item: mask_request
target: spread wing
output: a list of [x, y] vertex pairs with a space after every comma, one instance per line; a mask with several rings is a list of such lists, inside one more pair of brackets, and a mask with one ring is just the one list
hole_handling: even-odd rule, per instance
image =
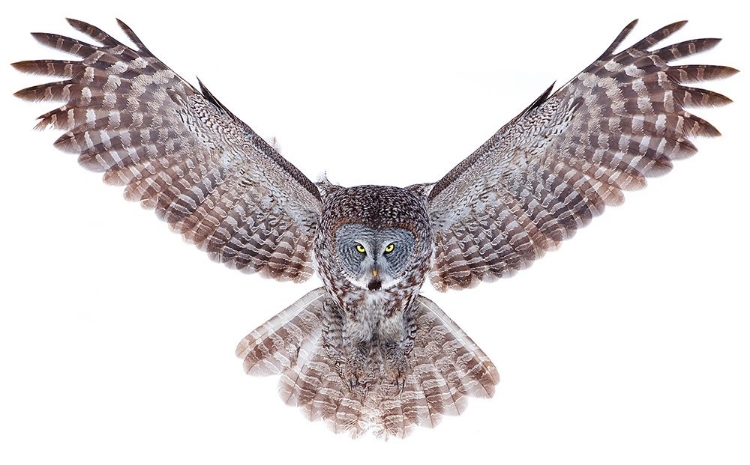
[[64, 105], [40, 116], [39, 128], [57, 128], [66, 131], [54, 144], [62, 150], [80, 154], [79, 163], [88, 169], [104, 173], [104, 182], [125, 186], [125, 197], [152, 209], [174, 229], [218, 261], [248, 272], [258, 272], [277, 279], [305, 280], [312, 274], [311, 247], [320, 211], [320, 194], [314, 184], [226, 108], [201, 83], [200, 91], [184, 80], [153, 55], [127, 25], [118, 23], [137, 48], [124, 45], [98, 28], [77, 20], [68, 20], [73, 27], [101, 44], [93, 45], [75, 39], [48, 33], [32, 34], [41, 43], [78, 56], [81, 60], [39, 60], [14, 63], [14, 67], [25, 72], [61, 77], [68, 79], [23, 89], [14, 95], [24, 99], [64, 101]]
[[666, 173], [671, 169], [673, 160], [691, 155], [697, 150], [688, 138], [695, 136], [714, 136], [720, 133], [706, 121], [685, 111], [686, 107], [727, 104], [729, 99], [717, 93], [683, 84], [732, 75], [737, 71], [729, 67], [702, 65], [669, 65], [669, 61], [711, 49], [720, 39], [696, 39], [653, 50], [648, 50], [683, 26], [686, 22], [679, 22], [662, 28], [621, 52], [614, 52], [636, 24], [634, 20], [618, 36], [600, 58], [552, 95], [550, 88], [525, 110], [429, 189], [425, 189], [433, 230], [435, 248], [430, 278], [437, 289], [464, 288], [511, 274], [525, 267], [587, 224], [607, 206], [621, 204], [624, 190], [645, 187], [647, 177]]

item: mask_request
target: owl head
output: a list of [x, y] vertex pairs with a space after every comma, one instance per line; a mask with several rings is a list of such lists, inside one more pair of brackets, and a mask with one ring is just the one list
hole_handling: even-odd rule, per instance
[[397, 227], [376, 228], [360, 223], [348, 223], [338, 228], [335, 235], [336, 251], [344, 276], [355, 285], [372, 290], [386, 289], [400, 279], [413, 261], [416, 242], [414, 234], [409, 230]]
[[356, 287], [369, 290], [387, 289], [398, 283], [413, 270], [422, 268], [423, 261], [429, 260], [431, 240], [428, 216], [421, 199], [405, 189], [380, 186], [358, 186], [339, 189], [331, 193], [330, 208], [321, 224], [326, 230], [331, 254], [337, 263], [339, 274]]

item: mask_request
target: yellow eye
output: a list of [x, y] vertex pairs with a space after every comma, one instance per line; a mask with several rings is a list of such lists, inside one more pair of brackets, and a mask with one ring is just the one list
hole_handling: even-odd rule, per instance
[[356, 250], [360, 253], [365, 253], [366, 251], [365, 247], [363, 245], [359, 244], [356, 245]]
[[393, 251], [395, 247], [396, 246], [392, 243], [386, 246], [384, 250], [385, 253], [389, 253]]

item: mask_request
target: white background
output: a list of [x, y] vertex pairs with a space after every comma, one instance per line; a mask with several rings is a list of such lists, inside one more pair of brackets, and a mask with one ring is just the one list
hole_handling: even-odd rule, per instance
[[88, 21], [124, 39], [113, 18], [125, 19], [155, 54], [193, 83], [197, 74], [219, 99], [266, 138], [277, 137], [284, 155], [312, 179], [326, 170], [331, 180], [347, 185], [373, 183], [401, 185], [437, 180], [554, 82], [564, 83], [596, 58], [632, 18], [642, 18], [628, 44], [668, 22], [692, 20], [675, 38], [724, 37], [719, 47], [693, 60], [749, 70], [746, 16], [724, 2], [665, 2], [643, 1], [506, 5], [502, 3], [329, 3], [245, 2], [242, 8], [218, 1], [162, 8], [156, 1], [133, 1], [25, 2], [1, 19], [0, 94], [2, 101], [2, 272], [0, 304], [0, 464], [256, 463], [271, 460], [287, 463], [396, 463], [479, 460], [496, 463], [659, 464], [750, 463], [750, 319], [748, 315], [747, 188], [748, 173], [746, 73], [703, 85], [731, 96], [737, 102], [724, 108], [694, 110], [724, 132], [722, 138], [697, 140], [700, 152], [599, 218], [560, 249], [515, 277], [467, 291], [438, 294], [427, 285], [425, 291], [481, 346], [497, 365], [502, 379], [493, 400], [472, 400], [464, 416], [446, 418], [437, 429], [419, 429], [406, 440], [349, 439], [308, 421], [277, 398], [276, 379], [247, 377], [233, 351], [238, 340], [317, 284], [279, 284], [217, 266], [137, 205], [122, 201], [120, 189], [107, 186], [50, 145], [59, 133], [31, 131], [35, 118], [54, 104], [32, 104], [10, 97], [13, 91], [46, 80], [16, 72], [6, 62], [65, 56], [37, 44], [27, 33], [41, 31], [78, 35], [62, 19], [67, 16]]

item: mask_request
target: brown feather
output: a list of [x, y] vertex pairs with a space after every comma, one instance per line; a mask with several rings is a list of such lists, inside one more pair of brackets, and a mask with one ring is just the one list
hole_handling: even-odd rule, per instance
[[[686, 112], [685, 108], [724, 105], [732, 100], [713, 91], [682, 85], [735, 74], [736, 70], [723, 66], [693, 65], [670, 66], [667, 62], [708, 50], [718, 44], [719, 39], [694, 39], [650, 50], [686, 24], [682, 21], [661, 28], [620, 52], [615, 51], [636, 24], [631, 22], [598, 59], [567, 84], [511, 121], [471, 155], [435, 184], [429, 195], [430, 216], [435, 225], [435, 259], [430, 275], [432, 283], [440, 290], [471, 287], [481, 281], [509, 275], [531, 263], [603, 212], [605, 205], [618, 205], [624, 200], [622, 190], [642, 188], [646, 183], [646, 177], [661, 175], [672, 170], [672, 161], [692, 155], [697, 149], [689, 139], [698, 136], [717, 136], [720, 132], [704, 119]], [[507, 211], [528, 218], [535, 227], [522, 229], [529, 239], [516, 238], [516, 242], [533, 244], [522, 253], [509, 246]], [[491, 247], [479, 246], [475, 241], [461, 238], [485, 236]], [[504, 209], [480, 199], [489, 197], [505, 203]], [[538, 230], [545, 239], [541, 240], [529, 235]]]

